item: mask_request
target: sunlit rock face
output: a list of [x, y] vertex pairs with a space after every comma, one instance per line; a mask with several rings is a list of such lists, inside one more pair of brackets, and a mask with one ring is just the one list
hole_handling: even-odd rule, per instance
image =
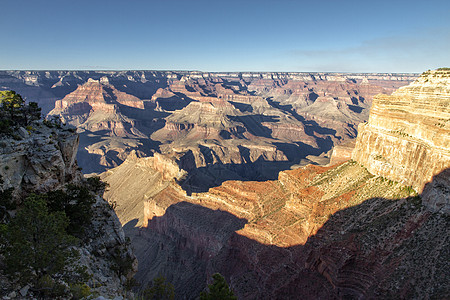
[[[225, 72], [221, 73], [190, 71], [0, 71], [0, 89], [12, 89], [22, 94], [30, 101], [36, 101], [44, 108], [43, 113], [49, 112], [78, 127], [80, 135], [80, 149], [77, 160], [85, 173], [99, 173], [121, 164], [134, 149], [139, 156], [150, 156], [155, 152], [172, 155], [172, 148], [178, 153], [184, 152], [196, 166], [208, 171], [215, 182], [216, 166], [229, 166], [233, 174], [225, 179], [274, 179], [278, 171], [316, 161], [310, 157], [326, 153], [334, 146], [356, 137], [358, 123], [367, 120], [372, 98], [377, 93], [389, 94], [394, 90], [409, 83], [416, 78], [416, 74], [375, 74], [260, 72]], [[236, 164], [252, 166], [237, 170]], [[198, 179], [192, 178], [192, 184], [197, 185]], [[326, 154], [319, 159], [328, 159]], [[255, 168], [254, 163], [261, 165]]]
[[[124, 164], [105, 173], [103, 178], [111, 185], [106, 197], [118, 203], [118, 212], [127, 234], [131, 237], [140, 264], [136, 279], [144, 285], [160, 273], [175, 285], [176, 294], [180, 297], [195, 298], [207, 283], [207, 279], [216, 272], [223, 274], [239, 298], [248, 299], [276, 299], [281, 298], [322, 299], [392, 297], [405, 294], [420, 298], [426, 295], [442, 295], [446, 288], [445, 277], [448, 255], [445, 249], [449, 245], [440, 239], [448, 230], [448, 222], [443, 214], [433, 214], [416, 202], [415, 193], [403, 185], [369, 173], [364, 167], [353, 161], [330, 167], [324, 167], [311, 165], [293, 170], [280, 172], [277, 180], [260, 182], [248, 181], [228, 181], [203, 193], [186, 193], [178, 183], [180, 172], [171, 161], [161, 157], [128, 159]], [[144, 209], [133, 216], [127, 213], [135, 208]], [[405, 274], [414, 281], [414, 285], [404, 280]], [[423, 270], [430, 270], [425, 278], [421, 275]], [[136, 224], [144, 223], [144, 227], [136, 228]], [[429, 254], [434, 259], [425, 259]], [[164, 178], [163, 173], [171, 174]]]
[[94, 131], [101, 130], [107, 130], [118, 136], [133, 135], [126, 130], [126, 124], [130, 123], [129, 127], [133, 127], [133, 121], [122, 115], [120, 111], [120, 104], [126, 106], [140, 109], [144, 109], [144, 101], [132, 95], [119, 91], [109, 84], [107, 77], [103, 77], [98, 81], [90, 78], [86, 83], [80, 86], [74, 91], [55, 103], [55, 108], [48, 114], [53, 115], [60, 115], [63, 120], [81, 128]]
[[[415, 82], [394, 92], [391, 96], [379, 95], [374, 98], [368, 122], [359, 125], [358, 136], [352, 158], [365, 166], [373, 174], [379, 175], [412, 187], [419, 193], [423, 192], [426, 185], [437, 175], [450, 167], [450, 70], [436, 70], [426, 72]], [[450, 213], [450, 193], [448, 188], [442, 188], [439, 193], [435, 190], [432, 198], [428, 192], [423, 195], [424, 201], [433, 211], [439, 210]]]
[[75, 128], [67, 126], [60, 130], [53, 129], [46, 126], [41, 122], [33, 123], [32, 131], [28, 131], [21, 127], [19, 133], [21, 134], [20, 139], [3, 136], [1, 137], [0, 158], [0, 175], [3, 189], [14, 188], [16, 193], [20, 196], [25, 195], [31, 192], [45, 192], [60, 188], [68, 182], [77, 182], [82, 177], [75, 160], [79, 141], [79, 137], [75, 132]]

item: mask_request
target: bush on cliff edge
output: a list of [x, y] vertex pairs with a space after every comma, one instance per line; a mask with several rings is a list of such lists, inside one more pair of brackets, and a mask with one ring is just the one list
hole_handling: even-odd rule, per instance
[[8, 225], [4, 225], [2, 236], [3, 242], [1, 245], [1, 251], [4, 257], [6, 265], [6, 273], [11, 277], [19, 276], [19, 281], [24, 283], [29, 282], [34, 282], [41, 277], [45, 275], [51, 275], [63, 271], [67, 261], [73, 256], [68, 247], [76, 243], [76, 239], [65, 231], [70, 222], [64, 212], [49, 212], [47, 206], [45, 199], [41, 196], [32, 194], [24, 202], [22, 207]]

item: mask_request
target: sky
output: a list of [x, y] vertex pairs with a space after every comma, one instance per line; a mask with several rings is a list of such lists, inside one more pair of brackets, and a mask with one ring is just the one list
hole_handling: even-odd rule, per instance
[[0, 70], [194, 70], [214, 72], [230, 71], [321, 72], [420, 72], [441, 67], [450, 67], [450, 0], [388, 0], [367, 1], [289, 0], [119, 0], [0, 0]]

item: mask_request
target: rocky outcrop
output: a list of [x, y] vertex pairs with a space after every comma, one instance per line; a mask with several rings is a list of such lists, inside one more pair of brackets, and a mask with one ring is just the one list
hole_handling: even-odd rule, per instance
[[[144, 228], [135, 228], [137, 221], [127, 217], [124, 227], [135, 248], [140, 267], [136, 278], [144, 285], [160, 273], [174, 284], [179, 297], [193, 298], [205, 287], [207, 278], [214, 272], [219, 272], [225, 276], [238, 297], [249, 299], [272, 299], [282, 297], [300, 297], [304, 299], [364, 298], [395, 296], [421, 298], [427, 295], [443, 296], [450, 289], [444, 275], [448, 266], [448, 241], [437, 237], [447, 235], [448, 226], [445, 216], [431, 213], [422, 207], [414, 191], [400, 184], [372, 174], [355, 162], [348, 162], [332, 167], [310, 166], [280, 173], [278, 180], [261, 182], [228, 181], [204, 193], [187, 193], [173, 180], [159, 180], [165, 187], [156, 191], [150, 177], [138, 176], [136, 186], [144, 186], [148, 181], [147, 190], [141, 188], [138, 195], [150, 195], [144, 199]], [[128, 193], [124, 186], [120, 188], [113, 173], [105, 178], [111, 185], [110, 199], [119, 199]], [[149, 165], [144, 167], [126, 168], [130, 175], [154, 168]], [[434, 271], [422, 278], [420, 269]], [[434, 259], [426, 259], [428, 252]]]
[[[269, 146], [284, 154], [277, 156], [290, 161], [282, 169], [299, 164], [309, 155], [317, 156], [346, 140], [356, 138], [357, 123], [366, 120], [372, 97], [377, 93], [391, 93], [394, 89], [407, 84], [415, 78], [415, 74], [352, 74], [330, 73], [216, 73], [191, 71], [1, 71], [0, 76], [0, 88], [11, 89], [26, 93], [29, 99], [47, 106], [55, 104], [52, 114], [57, 114], [65, 121], [79, 127], [81, 149], [78, 158], [81, 167], [88, 173], [99, 173], [120, 164], [133, 149], [146, 157], [153, 152], [169, 153], [164, 148], [175, 148], [186, 151], [213, 143], [228, 151], [246, 143], [249, 139], [252, 145]], [[259, 173], [259, 178], [273, 178]], [[301, 158], [295, 153], [302, 153]]]
[[355, 140], [350, 140], [334, 147], [333, 148], [330, 161], [329, 164], [332, 165], [336, 165], [336, 164], [344, 162], [351, 159], [353, 150], [354, 150], [355, 146]]
[[74, 127], [69, 126], [65, 126], [60, 130], [56, 128], [51, 128], [45, 125], [41, 122], [36, 123], [28, 130], [20, 128], [15, 138], [9, 138], [3, 137], [1, 141], [0, 154], [0, 175], [3, 181], [2, 185], [3, 189], [14, 188], [18, 196], [28, 194], [31, 192], [45, 192], [60, 188], [69, 182], [77, 182], [81, 180], [82, 176], [76, 163], [76, 156], [79, 140]]
[[[358, 130], [359, 132], [352, 158], [365, 166], [370, 172], [413, 187], [418, 193], [422, 193], [426, 184], [432, 181], [434, 176], [450, 167], [450, 71], [446, 70], [427, 71], [416, 81], [410, 85], [399, 89], [390, 96], [382, 95], [375, 97], [368, 122], [360, 125]], [[423, 194], [424, 203], [428, 204], [431, 209], [450, 213], [449, 206], [449, 192], [444, 189], [439, 197], [436, 193], [430, 198], [428, 193]]]
[[[114, 86], [110, 85], [107, 77], [103, 77], [98, 81], [90, 78], [87, 82], [65, 97], [61, 100], [56, 101], [55, 108], [48, 114], [53, 115], [60, 115], [63, 121], [82, 128], [94, 131], [101, 130], [110, 130], [119, 136], [126, 136], [125, 122], [132, 123], [133, 121], [121, 116], [120, 109], [120, 105], [141, 109], [144, 109], [144, 102], [136, 97], [117, 90]], [[122, 128], [121, 133], [114, 129]], [[97, 115], [94, 118], [93, 114]]]
[[145, 112], [145, 101], [117, 89], [110, 83], [108, 77], [102, 77], [98, 80], [89, 78], [87, 82], [79, 87], [74, 91], [55, 103], [55, 108], [48, 114], [59, 116], [63, 122], [76, 126], [81, 135], [81, 144], [83, 148], [79, 153], [78, 159], [87, 173], [97, 172], [103, 167], [115, 167], [124, 161], [129, 153], [134, 150], [143, 155], [148, 153], [144, 149], [142, 140], [146, 140], [147, 136], [144, 132], [149, 130], [146, 122], [151, 124], [152, 118], [151, 113]]
[[[35, 121], [26, 129], [20, 128], [12, 133], [13, 139], [3, 134], [0, 143], [0, 192], [12, 188], [14, 198], [19, 205], [30, 193], [42, 193], [58, 190], [64, 190], [68, 184], [83, 185], [87, 184], [77, 164], [76, 159], [79, 138], [74, 127], [47, 121]], [[97, 195], [92, 208], [92, 221], [85, 229], [85, 234], [82, 241], [72, 248], [80, 253], [74, 264], [82, 268], [86, 268], [86, 273], [89, 277], [86, 283], [91, 288], [91, 292], [111, 299], [117, 296], [126, 296], [125, 283], [133, 276], [137, 269], [137, 262], [117, 216], [111, 206], [101, 197]], [[23, 287], [5, 277], [2, 270], [0, 274], [0, 295], [5, 299], [22, 299], [33, 298], [33, 282]], [[128, 261], [132, 267], [119, 273], [124, 261]], [[61, 279], [59, 283], [64, 284], [69, 291], [68, 284]], [[0, 262], [3, 267], [2, 256]], [[10, 216], [15, 212], [9, 212]]]
[[168, 186], [171, 181], [180, 181], [188, 174], [178, 166], [174, 159], [157, 153], [150, 157], [140, 158], [133, 151], [121, 165], [106, 172], [101, 174], [101, 178], [114, 188], [109, 189], [105, 192], [104, 197], [116, 203], [116, 211], [123, 225], [133, 220], [137, 220], [137, 224], [141, 226], [143, 222], [148, 222], [144, 219], [145, 207], [148, 198], [156, 194]]

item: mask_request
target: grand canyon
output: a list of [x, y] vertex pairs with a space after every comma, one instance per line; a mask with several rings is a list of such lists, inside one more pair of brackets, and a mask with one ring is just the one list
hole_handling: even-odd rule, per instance
[[[110, 239], [105, 242], [137, 259], [131, 273], [140, 285], [133, 290], [143, 289], [160, 275], [174, 285], [176, 299], [196, 299], [216, 272], [223, 275], [238, 299], [367, 299], [382, 298], [421, 299], [450, 297], [450, 223], [450, 69], [443, 68], [418, 74], [372, 73], [271, 73], [243, 72], [217, 73], [193, 71], [0, 71], [0, 90], [16, 90], [29, 101], [37, 101], [47, 119], [74, 130], [58, 135], [55, 145], [46, 146], [57, 158], [47, 161], [40, 154], [38, 167], [27, 155], [29, 145], [23, 142], [23, 151], [14, 153], [12, 144], [2, 148], [1, 160], [23, 172], [12, 177], [11, 170], [0, 169], [1, 178], [15, 178], [4, 182], [1, 190], [12, 187], [27, 191], [51, 189], [47, 185], [61, 186], [63, 181], [82, 180], [78, 165], [87, 177], [97, 175], [109, 185], [102, 197], [114, 207], [115, 213], [100, 222], [110, 224]], [[109, 274], [115, 283], [106, 285], [110, 294], [117, 293], [124, 279]], [[88, 258], [101, 256], [102, 246], [95, 244], [95, 254]], [[50, 178], [45, 172], [48, 168], [59, 174]], [[95, 278], [102, 278], [98, 270], [93, 272]], [[23, 140], [31, 139], [25, 131]], [[131, 246], [125, 242], [125, 236], [130, 239]], [[96, 206], [107, 205], [99, 200]], [[48, 137], [40, 137], [48, 144]]]

